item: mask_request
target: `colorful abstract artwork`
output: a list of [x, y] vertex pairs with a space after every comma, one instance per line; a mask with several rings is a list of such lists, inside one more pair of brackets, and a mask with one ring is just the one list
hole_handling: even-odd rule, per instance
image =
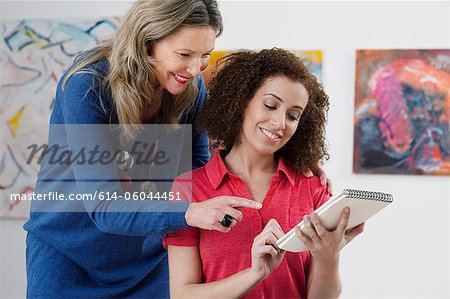
[[450, 175], [450, 50], [359, 50], [356, 54], [356, 76], [354, 134], [354, 159], [353, 168], [355, 173], [384, 173]]
[[32, 163], [26, 163], [26, 154], [20, 150], [23, 144], [32, 142], [38, 144], [46, 143], [47, 134], [45, 130], [39, 129], [39, 125], [48, 123], [50, 113], [58, 80], [78, 53], [111, 38], [118, 27], [119, 18], [108, 18], [107, 19], [79, 20], [28, 20], [6, 21], [1, 24], [0, 80], [0, 216], [15, 217], [27, 217], [29, 208], [29, 202], [12, 202], [8, 199], [10, 194], [22, 194], [32, 192], [37, 176], [38, 166]]
[[[298, 56], [303, 62], [310, 72], [317, 77], [319, 82], [322, 82], [322, 51], [318, 50], [310, 50], [306, 51], [300, 50], [293, 50], [291, 52]], [[218, 60], [224, 56], [231, 53], [233, 51], [213, 51], [211, 55], [210, 61], [208, 66], [203, 73], [203, 76], [207, 85], [211, 77], [212, 73], [216, 68]]]

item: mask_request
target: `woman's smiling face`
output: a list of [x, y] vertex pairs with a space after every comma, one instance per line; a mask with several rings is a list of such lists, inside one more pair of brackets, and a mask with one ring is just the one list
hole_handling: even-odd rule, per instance
[[160, 86], [173, 95], [178, 95], [184, 92], [188, 82], [199, 75], [207, 66], [209, 62], [210, 54], [214, 47], [216, 36], [215, 30], [210, 26], [198, 26], [196, 27], [182, 27], [167, 36], [161, 40], [153, 42], [151, 48], [151, 54], [156, 62], [155, 68], [156, 78]]
[[301, 83], [293, 81], [284, 75], [268, 78], [260, 88], [256, 92], [245, 109], [242, 129], [239, 140], [241, 144], [247, 146], [258, 154], [265, 155], [273, 154], [287, 143], [297, 129], [299, 120], [308, 102], [309, 95], [306, 89]]

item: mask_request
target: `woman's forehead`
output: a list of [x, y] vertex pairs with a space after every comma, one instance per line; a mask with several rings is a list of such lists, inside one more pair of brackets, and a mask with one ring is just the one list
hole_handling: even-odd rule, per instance
[[185, 49], [194, 51], [197, 50], [205, 51], [206, 50], [212, 50], [214, 47], [216, 36], [214, 28], [211, 26], [182, 26], [170, 34], [163, 39], [164, 42], [170, 43], [173, 47], [181, 49]]

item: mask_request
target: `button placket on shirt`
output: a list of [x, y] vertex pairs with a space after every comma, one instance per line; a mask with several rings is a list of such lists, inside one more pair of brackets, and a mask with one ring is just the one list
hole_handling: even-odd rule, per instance
[[[260, 213], [261, 212], [259, 211], [264, 208], [264, 206], [259, 210], [255, 209], [245, 209], [247, 215], [251, 217], [254, 220], [252, 225], [251, 228], [253, 231], [253, 235], [255, 236], [261, 232], [263, 228], [262, 218]], [[233, 175], [232, 179], [236, 185], [236, 186], [239, 190], [239, 195], [245, 198], [249, 199], [254, 200], [248, 188], [244, 182], [239, 178]]]

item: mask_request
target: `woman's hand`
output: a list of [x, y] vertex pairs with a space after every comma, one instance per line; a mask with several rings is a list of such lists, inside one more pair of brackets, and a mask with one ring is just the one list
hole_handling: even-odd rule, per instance
[[[253, 200], [230, 196], [220, 196], [201, 202], [190, 204], [185, 214], [185, 218], [188, 225], [192, 227], [197, 227], [202, 229], [215, 230], [226, 233], [230, 231], [232, 227], [242, 220], [242, 213], [236, 208], [249, 208], [258, 209], [262, 207], [261, 204]], [[220, 223], [223, 218], [227, 214], [234, 218], [230, 226], [231, 227], [225, 227]]]
[[265, 278], [280, 265], [285, 253], [285, 251], [278, 248], [276, 241], [284, 234], [279, 224], [275, 219], [271, 219], [260, 234], [255, 237], [252, 247], [252, 262], [251, 271], [261, 280]]
[[303, 171], [303, 175], [307, 177], [311, 177], [315, 175], [319, 177], [322, 186], [327, 188], [327, 192], [331, 195], [333, 195], [332, 190], [332, 184], [330, 179], [328, 179], [326, 174], [323, 169], [319, 166], [316, 167], [313, 172], [311, 169], [310, 169], [304, 172]]
[[352, 229], [346, 231], [350, 215], [350, 208], [345, 208], [342, 213], [338, 226], [334, 231], [329, 231], [321, 224], [320, 219], [316, 213], [311, 214], [311, 216], [306, 215], [304, 218], [305, 227], [303, 231], [298, 227], [296, 227], [295, 233], [309, 249], [316, 263], [334, 263], [338, 261], [339, 257], [339, 253], [342, 248], [363, 231], [364, 223], [363, 223]]

